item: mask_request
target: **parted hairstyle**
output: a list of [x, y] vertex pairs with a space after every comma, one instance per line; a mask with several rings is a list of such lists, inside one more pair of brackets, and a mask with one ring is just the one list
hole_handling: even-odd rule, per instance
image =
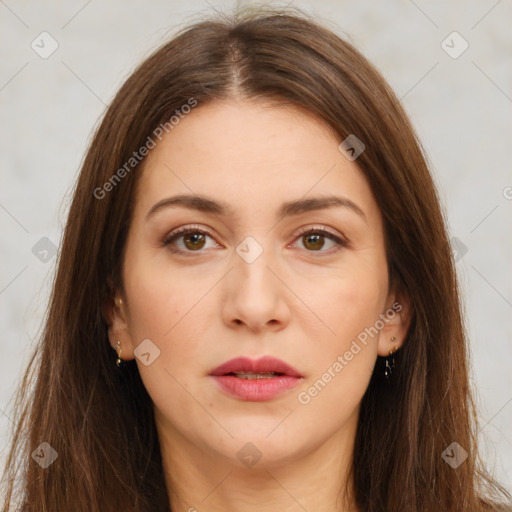
[[[14, 410], [15, 423], [3, 479], [2, 511], [43, 512], [170, 512], [151, 400], [133, 359], [120, 372], [108, 339], [105, 309], [112, 302], [114, 289], [123, 290], [122, 265], [140, 165], [125, 166], [159, 126], [169, 126], [169, 120], [181, 106], [196, 101], [199, 106], [221, 99], [261, 100], [304, 108], [331, 127], [342, 141], [352, 133], [366, 146], [355, 162], [367, 179], [383, 218], [389, 280], [411, 300], [411, 324], [402, 348], [395, 355], [396, 366], [389, 383], [382, 379], [384, 358], [378, 357], [372, 378], [362, 400], [354, 450], [352, 471], [357, 505], [366, 512], [473, 512], [505, 510], [511, 495], [486, 471], [477, 450], [477, 416], [469, 379], [470, 360], [460, 295], [444, 216], [423, 149], [403, 107], [380, 73], [353, 45], [299, 9], [261, 9], [208, 17], [187, 26], [148, 58], [126, 80], [107, 109], [89, 147], [73, 191], [73, 197], [60, 246], [50, 300], [39, 339], [17, 393]], [[44, 468], [30, 455], [45, 441], [59, 454], [51, 466]], [[456, 441], [469, 456], [455, 469], [441, 457], [445, 449]]]

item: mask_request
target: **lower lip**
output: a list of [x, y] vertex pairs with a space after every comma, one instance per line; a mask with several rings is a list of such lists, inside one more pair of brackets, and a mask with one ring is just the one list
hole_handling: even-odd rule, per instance
[[276, 377], [256, 379], [244, 379], [231, 375], [224, 375], [222, 376], [213, 376], [223, 390], [229, 395], [238, 399], [249, 401], [263, 401], [270, 400], [290, 389], [294, 388], [303, 378], [284, 375]]

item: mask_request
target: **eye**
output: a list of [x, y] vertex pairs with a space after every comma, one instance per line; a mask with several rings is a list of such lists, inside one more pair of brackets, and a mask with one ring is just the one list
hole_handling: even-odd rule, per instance
[[[162, 242], [162, 246], [168, 246], [172, 252], [183, 254], [189, 256], [192, 252], [200, 253], [204, 252], [203, 249], [208, 248], [206, 245], [207, 237], [213, 240], [213, 236], [207, 231], [195, 226], [185, 226], [175, 230], [168, 234]], [[346, 247], [350, 244], [338, 236], [323, 228], [303, 228], [297, 235], [298, 239], [303, 241], [304, 248], [309, 252], [314, 252], [323, 253], [328, 252], [329, 248], [323, 250], [325, 246], [325, 239], [331, 242], [332, 247]], [[215, 243], [209, 247], [220, 247]]]
[[201, 250], [205, 248], [207, 238], [214, 239], [208, 232], [195, 226], [185, 226], [174, 231], [168, 234], [162, 242], [163, 246], [168, 246], [172, 252], [185, 254], [193, 252], [205, 252]]
[[321, 250], [324, 248], [326, 237], [333, 245], [330, 247], [347, 247], [349, 243], [323, 227], [321, 228], [305, 228], [300, 231], [297, 239], [303, 241], [304, 246], [308, 252], [319, 252], [323, 253], [328, 252], [329, 247], [325, 250]]

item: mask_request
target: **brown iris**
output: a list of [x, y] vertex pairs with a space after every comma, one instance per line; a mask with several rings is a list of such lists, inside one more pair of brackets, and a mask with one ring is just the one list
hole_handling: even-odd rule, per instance
[[184, 243], [187, 248], [192, 250], [196, 249], [200, 249], [204, 246], [205, 240], [205, 235], [201, 233], [195, 232], [184, 235], [183, 239]]
[[310, 242], [304, 243], [305, 248], [316, 250], [321, 249], [324, 245], [324, 235], [320, 234], [308, 234], [307, 236], [303, 237], [303, 239], [308, 241], [312, 240], [311, 244], [308, 243]]

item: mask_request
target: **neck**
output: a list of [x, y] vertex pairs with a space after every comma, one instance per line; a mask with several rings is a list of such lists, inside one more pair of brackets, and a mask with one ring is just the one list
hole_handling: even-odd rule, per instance
[[337, 432], [325, 442], [302, 456], [295, 455], [283, 461], [264, 462], [263, 458], [251, 467], [246, 467], [236, 459], [226, 457], [216, 451], [203, 450], [171, 429], [167, 423], [165, 430], [159, 427], [159, 437], [165, 476], [172, 512], [197, 512], [204, 510], [211, 512], [263, 512], [267, 511], [296, 512], [307, 510], [318, 512], [358, 512], [354, 503], [353, 482], [350, 471], [352, 463], [353, 443], [355, 437], [355, 424]]

